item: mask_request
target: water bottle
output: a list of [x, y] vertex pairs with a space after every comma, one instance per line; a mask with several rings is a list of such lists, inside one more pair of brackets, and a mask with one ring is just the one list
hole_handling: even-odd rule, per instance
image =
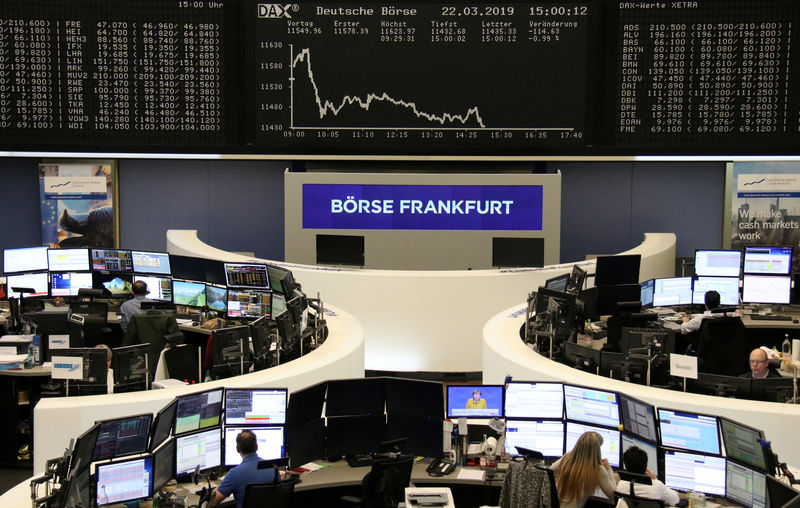
[[791, 361], [791, 342], [789, 338], [789, 333], [785, 333], [785, 338], [782, 344], [781, 352], [781, 356], [783, 361]]
[[24, 366], [25, 369], [30, 369], [34, 367], [34, 347], [32, 343], [28, 345], [27, 355]]

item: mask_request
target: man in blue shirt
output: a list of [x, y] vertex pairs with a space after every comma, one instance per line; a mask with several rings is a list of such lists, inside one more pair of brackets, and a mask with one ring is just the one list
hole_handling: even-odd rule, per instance
[[217, 506], [228, 496], [233, 493], [237, 508], [242, 508], [246, 486], [250, 484], [258, 484], [272, 482], [274, 478], [274, 468], [258, 469], [257, 465], [261, 460], [257, 454], [258, 445], [255, 434], [251, 431], [245, 430], [238, 434], [236, 438], [236, 449], [242, 458], [242, 462], [227, 473], [216, 490], [215, 495], [209, 504], [209, 508]]
[[122, 330], [125, 331], [133, 315], [142, 313], [141, 304], [143, 301], [147, 301], [147, 296], [149, 292], [147, 285], [144, 281], [137, 281], [133, 283], [132, 292], [133, 298], [126, 301], [120, 306], [120, 312], [121, 316], [120, 325]]

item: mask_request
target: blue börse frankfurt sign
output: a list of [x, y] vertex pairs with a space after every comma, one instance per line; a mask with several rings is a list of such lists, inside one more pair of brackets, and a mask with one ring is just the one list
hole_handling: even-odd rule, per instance
[[542, 230], [543, 192], [541, 185], [515, 186], [467, 185], [364, 185], [342, 184], [303, 184], [303, 229], [383, 229], [418, 230]]

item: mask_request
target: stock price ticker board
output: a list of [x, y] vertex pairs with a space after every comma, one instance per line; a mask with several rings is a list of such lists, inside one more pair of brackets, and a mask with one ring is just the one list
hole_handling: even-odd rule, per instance
[[124, 3], [98, 0], [4, 0], [0, 18], [0, 149], [41, 148], [274, 154], [283, 155], [504, 155], [796, 154], [800, 145], [800, 35], [800, 3], [793, 0], [668, 1], [498, 2], [339, 3], [331, 2], [264, 3], [251, 0], [132, 0]]

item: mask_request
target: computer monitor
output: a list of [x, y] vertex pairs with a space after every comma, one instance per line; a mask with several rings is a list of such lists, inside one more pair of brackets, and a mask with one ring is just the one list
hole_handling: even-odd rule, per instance
[[655, 409], [653, 405], [639, 400], [620, 392], [619, 397], [620, 414], [621, 414], [623, 430], [633, 435], [652, 443], [657, 443], [658, 439], [656, 423]]
[[262, 264], [246, 263], [225, 263], [224, 266], [226, 277], [226, 284], [228, 287], [260, 289], [270, 289], [268, 274], [266, 265]]
[[205, 277], [201, 279], [211, 284], [226, 286], [226, 278], [224, 265], [223, 261], [211, 259], [203, 259]]
[[566, 452], [572, 450], [580, 436], [587, 432], [595, 432], [601, 435], [603, 439], [601, 447], [601, 457], [607, 459], [612, 467], [619, 467], [620, 463], [621, 447], [621, 440], [620, 431], [616, 429], [611, 429], [589, 424], [566, 421], [565, 448]]
[[762, 472], [751, 469], [752, 468], [737, 463], [732, 460], [726, 460], [726, 498], [745, 506], [756, 508], [766, 508], [767, 501], [766, 475]]
[[420, 456], [438, 458], [443, 455], [442, 430], [442, 417], [437, 418], [427, 418], [401, 413], [389, 413], [387, 419], [385, 441], [404, 440], [398, 446], [403, 453], [408, 453]]
[[204, 307], [206, 304], [206, 284], [198, 282], [192, 282], [180, 280], [173, 280], [173, 285], [172, 289], [173, 295], [173, 302], [177, 305], [181, 305], [193, 307]]
[[[6, 296], [10, 299], [30, 298], [39, 297], [49, 297], [48, 272], [41, 272], [39, 273], [29, 273], [10, 275], [6, 275], [6, 282], [8, 295]], [[30, 288], [34, 290], [33, 294], [27, 292], [21, 293], [13, 290], [16, 288]]]
[[695, 275], [701, 276], [739, 277], [741, 269], [741, 259], [742, 253], [738, 250], [696, 250], [695, 255]]
[[262, 317], [250, 323], [250, 333], [253, 350], [253, 361], [255, 370], [261, 370], [274, 365], [274, 347], [276, 346], [273, 333], [271, 333], [271, 329], [270, 322], [266, 316]]
[[93, 489], [91, 483], [92, 483], [91, 470], [88, 468], [81, 472], [73, 475], [69, 475], [68, 485], [66, 487], [65, 498], [63, 506], [74, 507], [88, 507], [94, 504], [91, 494]]
[[59, 358], [81, 358], [83, 368], [81, 380], [73, 379], [68, 379], [67, 395], [103, 394], [107, 393], [107, 372], [108, 368], [107, 359], [107, 351], [104, 349], [92, 348], [66, 348], [52, 352], [51, 356], [54, 364], [63, 363]]
[[226, 388], [225, 393], [225, 426], [246, 425], [281, 425], [286, 423], [286, 416], [288, 393], [286, 388]]
[[288, 310], [278, 314], [274, 314], [273, 316], [281, 341], [281, 362], [284, 363], [299, 357], [300, 351], [299, 345], [301, 338], [299, 326], [295, 325]]
[[534, 418], [541, 419], [554, 418], [561, 419], [563, 415], [564, 396], [562, 383], [534, 382], [527, 382], [513, 381], [506, 384], [504, 407], [506, 418]]
[[634, 255], [626, 255], [600, 256], [596, 258], [595, 275], [595, 286], [607, 285], [639, 284], [639, 274], [641, 259], [641, 255], [636, 254]]
[[385, 413], [367, 415], [349, 416], [327, 417], [327, 456], [332, 457], [375, 453], [381, 450], [381, 443], [385, 441]]
[[619, 410], [616, 393], [585, 387], [564, 384], [566, 419], [600, 425], [619, 427]]
[[96, 496], [97, 506], [102, 506], [151, 497], [153, 493], [153, 461], [151, 456], [138, 458], [98, 465], [96, 469]]
[[250, 326], [236, 326], [213, 330], [212, 377], [216, 379], [232, 377], [247, 373], [252, 365], [252, 356], [250, 346]]
[[693, 290], [692, 303], [696, 305], [705, 305], [705, 293], [712, 290], [717, 291], [720, 295], [720, 304], [727, 306], [737, 306], [739, 303], [739, 277], [708, 277], [700, 276], [695, 279], [693, 285]]
[[790, 246], [786, 247], [776, 246], [746, 246], [744, 254], [744, 267], [743, 272], [746, 274], [755, 274], [790, 275], [792, 270], [792, 260], [793, 248]]
[[386, 411], [389, 415], [401, 414], [441, 421], [444, 415], [444, 387], [442, 383], [429, 381], [386, 377], [385, 381]]
[[753, 379], [750, 387], [750, 391], [746, 396], [747, 399], [784, 403], [792, 399], [793, 395], [793, 379], [789, 377], [784, 377], [773, 377]]
[[178, 397], [174, 428], [175, 436], [198, 430], [213, 427], [217, 427], [221, 424], [221, 419], [223, 396], [223, 388], [218, 388], [210, 390], [191, 394]]
[[96, 444], [100, 429], [100, 425], [96, 423], [94, 425], [78, 437], [72, 451], [70, 465], [70, 470], [79, 473], [83, 470], [89, 468], [93, 460]]
[[676, 277], [674, 278], [663, 278], [655, 279], [653, 298], [653, 306], [656, 307], [680, 305], [690, 305], [692, 302], [692, 277]]
[[95, 289], [107, 290], [112, 298], [121, 298], [130, 296], [133, 288], [133, 274], [129, 273], [118, 273], [92, 272], [93, 283], [92, 286]]
[[256, 319], [265, 316], [269, 319], [272, 315], [271, 299], [272, 293], [268, 291], [262, 291], [242, 289], [229, 289], [227, 296], [227, 316], [231, 318], [246, 319]]
[[201, 258], [171, 254], [169, 257], [171, 270], [173, 278], [198, 281], [206, 281], [205, 259]]
[[316, 264], [327, 265], [340, 265], [361, 266], [365, 266], [365, 239], [363, 235], [338, 235], [316, 234]]
[[97, 271], [126, 272], [133, 272], [133, 264], [130, 250], [116, 249], [91, 249], [91, 269]]
[[283, 294], [274, 292], [272, 294], [272, 307], [271, 311], [272, 315], [276, 316], [282, 313], [287, 310], [286, 300]]
[[568, 364], [583, 371], [596, 374], [601, 360], [601, 353], [600, 349], [596, 349], [586, 345], [568, 341], [564, 343], [564, 356]]
[[574, 264], [568, 281], [566, 292], [571, 294], [580, 295], [584, 284], [587, 273], [584, 269]]
[[447, 385], [447, 418], [457, 418], [461, 417], [474, 418], [483, 418], [504, 417], [503, 410], [504, 402], [502, 385]]
[[101, 461], [147, 452], [153, 415], [149, 413], [140, 415], [132, 416], [99, 422], [100, 426], [93, 459], [95, 461]]
[[544, 287], [551, 290], [559, 292], [566, 292], [568, 284], [570, 278], [570, 274], [563, 274], [546, 280]]
[[90, 269], [89, 250], [85, 248], [78, 248], [58, 249], [50, 248], [47, 253], [48, 257], [48, 271], [87, 271]]
[[766, 475], [766, 483], [769, 502], [769, 507], [774, 507], [797, 506], [793, 504], [789, 505], [790, 502], [796, 500], [798, 493], [792, 486], [788, 485], [783, 481], [771, 475]]
[[287, 410], [287, 417], [286, 426], [289, 428], [298, 427], [307, 423], [318, 419], [322, 416], [322, 412], [327, 390], [327, 382], [322, 382], [290, 394]]
[[284, 292], [281, 281], [287, 271], [271, 265], [267, 265], [268, 274], [270, 286], [271, 290], [276, 293], [284, 294]]
[[611, 351], [601, 351], [599, 373], [601, 376], [624, 380], [633, 383], [642, 384], [646, 384], [647, 380], [648, 365], [647, 358], [639, 356], [633, 356], [628, 353], [624, 353]]
[[675, 331], [664, 328], [648, 327], [623, 327], [621, 332], [619, 346], [621, 352], [627, 352], [631, 349], [640, 348], [651, 348], [655, 349], [659, 348], [663, 353], [674, 353]]
[[170, 439], [166, 444], [153, 453], [153, 493], [160, 491], [162, 487], [175, 477], [176, 448], [175, 440]]
[[325, 437], [326, 431], [324, 418], [318, 418], [294, 427], [287, 427], [285, 432], [287, 453], [290, 458], [290, 467], [294, 468], [315, 460], [325, 457]]
[[244, 427], [226, 427], [224, 431], [224, 458], [223, 465], [226, 467], [233, 467], [240, 464], [243, 459], [236, 449], [236, 438], [239, 433], [246, 430], [254, 432], [258, 446], [258, 456], [263, 460], [277, 459], [285, 456], [284, 426], [246, 426]]
[[720, 451], [720, 445], [718, 433], [718, 417], [676, 410], [659, 408], [658, 413], [661, 444], [666, 447], [718, 455]]
[[226, 313], [227, 311], [227, 306], [228, 290], [224, 287], [214, 286], [208, 283], [205, 288], [206, 296], [206, 303], [210, 310]]
[[355, 379], [332, 380], [328, 382], [326, 401], [326, 416], [338, 416], [376, 414], [383, 414], [385, 406], [385, 387], [383, 378], [359, 378]]
[[742, 292], [742, 303], [789, 304], [791, 300], [791, 276], [760, 275], [746, 274], [743, 277]]
[[148, 365], [148, 356], [149, 344], [134, 344], [136, 345], [124, 346], [113, 349], [112, 363], [115, 388], [115, 393], [142, 390], [146, 390], [149, 373], [156, 371], [156, 365]]
[[301, 331], [307, 327], [308, 317], [308, 302], [306, 296], [303, 294], [298, 292], [295, 297], [286, 302], [286, 306], [290, 313], [295, 324], [299, 327]]
[[156, 414], [151, 428], [152, 430], [148, 451], [152, 452], [171, 436], [174, 423], [177, 406], [177, 398], [169, 403]]
[[198, 466], [201, 473], [220, 466], [222, 461], [222, 432], [221, 427], [180, 436], [175, 438], [175, 473], [178, 478], [192, 474]]
[[142, 281], [146, 284], [149, 292], [147, 296], [148, 299], [171, 302], [173, 301], [172, 288], [172, 279], [169, 277], [134, 275], [134, 282]]
[[641, 440], [625, 432], [621, 432], [621, 462], [620, 467], [624, 467], [624, 453], [629, 447], [635, 446], [644, 451], [648, 456], [647, 467], [658, 476], [659, 474], [658, 448], [655, 444]]
[[564, 421], [556, 420], [523, 420], [507, 419], [505, 430], [505, 452], [510, 455], [521, 455], [516, 446], [542, 453], [546, 457], [561, 457], [564, 453], [565, 429]]
[[664, 482], [667, 487], [686, 492], [690, 491], [699, 492], [711, 495], [720, 496], [725, 496], [726, 462], [724, 458], [717, 456], [662, 449], [661, 460], [661, 467], [664, 477]]
[[731, 458], [755, 468], [761, 471], [767, 471], [767, 463], [765, 457], [764, 450], [761, 444], [764, 438], [763, 431], [742, 424], [728, 419], [724, 417], [720, 417], [719, 422], [727, 457]]
[[140, 273], [171, 275], [170, 262], [169, 254], [165, 252], [155, 252], [137, 251], [135, 250], [130, 253], [132, 254], [133, 268], [135, 272]]
[[293, 275], [291, 271], [286, 271], [281, 278], [281, 286], [283, 290], [283, 294], [287, 299], [293, 297], [295, 289], [299, 289], [300, 285], [295, 282]]
[[620, 302], [628, 302], [641, 300], [641, 288], [638, 282], [633, 284], [613, 285], [596, 286], [596, 293], [595, 316], [611, 315], [618, 312], [617, 304]]
[[655, 279], [650, 279], [640, 283], [640, 292], [641, 290], [640, 299], [643, 310], [653, 307]]
[[561, 340], [568, 340], [576, 330], [575, 327], [576, 297], [575, 295], [540, 287], [537, 292], [535, 310], [537, 317], [556, 308], [558, 312], [558, 321], [556, 325], [556, 330], [557, 338]]
[[4, 249], [4, 258], [3, 271], [6, 274], [44, 270], [48, 270], [48, 246], [38, 247]]
[[751, 392], [751, 385], [753, 380], [750, 376], [745, 377], [729, 376], [699, 372], [696, 380], [693, 384], [695, 390], [701, 393], [728, 397], [747, 398]]
[[92, 289], [92, 274], [89, 272], [50, 272], [50, 288], [51, 296], [56, 297], [62, 297], [77, 296], [80, 289], [85, 288]]

